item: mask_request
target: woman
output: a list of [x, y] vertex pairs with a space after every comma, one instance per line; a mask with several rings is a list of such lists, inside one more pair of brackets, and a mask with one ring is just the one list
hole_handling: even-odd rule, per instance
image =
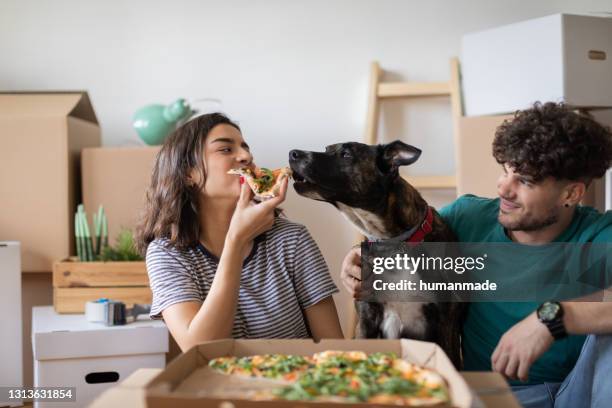
[[230, 169], [253, 166], [252, 156], [238, 126], [222, 114], [214, 113], [197, 117], [179, 128], [166, 140], [157, 157], [148, 191], [144, 216], [138, 232], [138, 247], [145, 256], [153, 298], [151, 318], [163, 318], [175, 340], [183, 351], [202, 341], [225, 338], [341, 338], [342, 334], [332, 296], [337, 290], [319, 250], [306, 228], [279, 216], [277, 206], [286, 198], [287, 180], [283, 184], [279, 196], [258, 204], [252, 201], [253, 193], [242, 178], [227, 174]]

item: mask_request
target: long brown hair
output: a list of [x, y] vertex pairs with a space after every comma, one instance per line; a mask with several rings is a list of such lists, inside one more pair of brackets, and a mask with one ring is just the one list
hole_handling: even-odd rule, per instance
[[[210, 131], [219, 124], [227, 124], [240, 130], [239, 126], [222, 113], [212, 113], [199, 116], [182, 125], [167, 138], [157, 156], [152, 172], [151, 181], [146, 194], [145, 204], [136, 233], [136, 244], [139, 252], [144, 256], [150, 242], [157, 238], [167, 238], [173, 246], [183, 249], [193, 246], [199, 241], [200, 231], [198, 212], [198, 196], [206, 177], [203, 166], [203, 153], [204, 143]], [[193, 169], [199, 172], [201, 181], [199, 185], [188, 184], [188, 175]]]

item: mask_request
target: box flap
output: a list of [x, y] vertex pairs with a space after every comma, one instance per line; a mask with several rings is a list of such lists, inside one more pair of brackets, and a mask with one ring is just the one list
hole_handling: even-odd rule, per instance
[[13, 117], [48, 117], [59, 116], [57, 117], [69, 116], [84, 120], [91, 123], [98, 124], [97, 118], [94, 111], [87, 92], [83, 91], [30, 91], [16, 92], [0, 92], [0, 118]]
[[127, 378], [118, 385], [123, 388], [143, 388], [157, 375], [162, 371], [162, 369], [156, 368], [139, 368]]
[[521, 407], [511, 390], [506, 380], [499, 373], [491, 372], [461, 372], [462, 375], [473, 391], [483, 404], [488, 407], [519, 408]]
[[443, 374], [449, 385], [451, 397], [455, 407], [470, 407], [472, 403], [472, 396], [468, 386], [465, 380], [456, 370], [448, 357], [440, 347], [434, 343], [408, 339], [401, 339], [402, 349], [402, 357], [414, 362], [420, 365], [434, 369], [440, 373]]
[[[141, 408], [146, 408], [145, 395], [144, 390], [134, 388], [134, 389], [118, 387], [113, 387], [106, 390], [95, 399], [89, 407], [94, 408], [123, 407]], [[50, 404], [48, 405], [52, 406], [54, 405]]]

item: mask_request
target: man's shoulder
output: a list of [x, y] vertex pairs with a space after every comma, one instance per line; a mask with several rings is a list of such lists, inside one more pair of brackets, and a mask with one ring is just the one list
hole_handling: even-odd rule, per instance
[[578, 207], [577, 211], [579, 215], [578, 236], [578, 241], [594, 242], [592, 241], [603, 242], [612, 242], [612, 211], [607, 211], [602, 213], [591, 207]]
[[461, 196], [451, 203], [441, 209], [440, 208], [440, 213], [444, 218], [457, 216], [468, 217], [472, 216], [481, 218], [483, 215], [492, 214], [496, 217], [499, 206], [499, 199], [494, 199], [476, 196], [471, 194], [466, 194]]
[[460, 241], [477, 241], [484, 240], [498, 224], [497, 217], [499, 209], [499, 199], [494, 199], [475, 196], [475, 195], [468, 194], [460, 197], [450, 204], [444, 207], [439, 211], [441, 216], [453, 231]]

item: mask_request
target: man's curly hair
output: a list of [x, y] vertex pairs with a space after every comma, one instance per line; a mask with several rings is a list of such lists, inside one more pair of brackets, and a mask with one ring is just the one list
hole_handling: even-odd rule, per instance
[[584, 181], [588, 185], [592, 179], [602, 177], [612, 163], [612, 134], [610, 128], [602, 126], [586, 113], [577, 113], [565, 105], [551, 102], [543, 104], [537, 102], [532, 108], [516, 112], [512, 120], [506, 120], [496, 131], [493, 146], [493, 154], [498, 164], [507, 164], [517, 173], [531, 178], [537, 182], [549, 177], [559, 180]]

